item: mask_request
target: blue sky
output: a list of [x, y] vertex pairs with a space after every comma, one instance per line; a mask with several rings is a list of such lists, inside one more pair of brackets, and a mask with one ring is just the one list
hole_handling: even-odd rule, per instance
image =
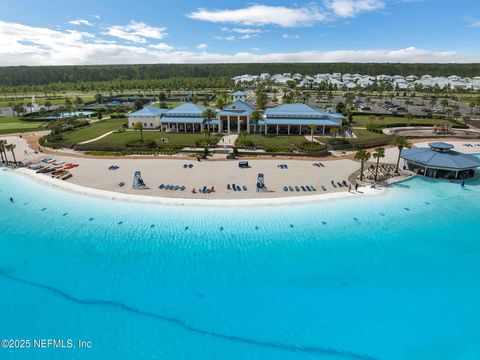
[[257, 2], [233, 1], [132, 1], [114, 0], [50, 1], [2, 0], [0, 4], [0, 65], [26, 65], [142, 63], [253, 62], [320, 62], [335, 61], [358, 62], [376, 61], [383, 62], [480, 62], [480, 4], [475, 0], [325, 0], [314, 2], [267, 1]]

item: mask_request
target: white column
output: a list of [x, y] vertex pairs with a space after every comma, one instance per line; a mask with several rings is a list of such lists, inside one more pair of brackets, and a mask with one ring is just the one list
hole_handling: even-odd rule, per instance
[[276, 129], [276, 133], [278, 136], [279, 132], [279, 124], [277, 124]]
[[241, 133], [240, 132], [240, 117], [237, 117], [237, 134]]
[[268, 125], [267, 124], [263, 125], [265, 126], [264, 132], [265, 130], [265, 135], [267, 135]]
[[290, 125], [288, 125], [288, 135], [290, 135]]
[[227, 116], [227, 124], [228, 130], [227, 128], [227, 133], [230, 134], [230, 116]]
[[200, 131], [203, 132], [204, 131], [204, 127], [202, 122], [200, 125]]
[[247, 116], [247, 133], [250, 133], [250, 116]]
[[220, 118], [219, 116], [219, 128], [218, 132], [221, 132], [219, 133], [223, 132], [223, 122]]
[[302, 135], [302, 127], [303, 126], [299, 125], [299, 135]]
[[325, 126], [323, 126], [322, 133], [324, 136], [325, 132]]
[[186, 127], [186, 123], [184, 123], [184, 130], [185, 134], [187, 131]]

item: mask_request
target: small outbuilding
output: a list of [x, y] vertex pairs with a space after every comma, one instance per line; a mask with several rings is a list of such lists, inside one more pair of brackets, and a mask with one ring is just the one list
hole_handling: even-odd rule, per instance
[[406, 169], [427, 177], [449, 179], [465, 179], [475, 177], [477, 167], [480, 167], [480, 159], [476, 156], [462, 153], [452, 150], [455, 146], [442, 142], [429, 143], [429, 148], [414, 148], [402, 150], [401, 157], [405, 162]]

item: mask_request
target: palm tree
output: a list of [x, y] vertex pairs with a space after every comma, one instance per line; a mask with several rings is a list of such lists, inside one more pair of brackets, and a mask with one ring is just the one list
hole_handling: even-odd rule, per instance
[[245, 145], [246, 135], [247, 137], [247, 132], [245, 131], [241, 131], [239, 135], [243, 144]]
[[262, 117], [261, 113], [257, 110], [256, 110], [252, 112], [250, 116], [250, 119], [253, 120], [254, 128], [254, 133], [256, 133], [256, 131], [258, 123], [262, 118]]
[[330, 129], [330, 133], [331, 133], [334, 140], [335, 140], [338, 133], [339, 129], [338, 127], [333, 127]]
[[377, 159], [375, 173], [374, 181], [376, 182], [377, 180], [379, 163], [380, 159], [381, 158], [385, 157], [385, 149], [382, 147], [378, 147], [380, 148], [376, 148], [374, 154], [373, 152], [373, 157]]
[[7, 144], [9, 145], [5, 145], [5, 149], [11, 151], [14, 161], [15, 165], [17, 163], [15, 155], [14, 150], [16, 147], [16, 145], [14, 144]]
[[313, 148], [314, 139], [314, 135], [317, 130], [317, 126], [312, 124], [313, 125], [309, 125], [309, 127], [311, 131], [311, 144]]
[[205, 139], [208, 145], [210, 139], [211, 133], [208, 129], [204, 129], [206, 130], [203, 130], [203, 134], [205, 135]]
[[141, 139], [142, 143], [144, 142], [143, 131], [143, 123], [141, 122], [138, 122], [134, 123], [134, 127], [133, 125], [134, 130], [140, 130], [141, 135]]
[[210, 124], [212, 119], [216, 118], [216, 112], [212, 109], [208, 108], [203, 112], [202, 116], [204, 120], [205, 119], [207, 123], [207, 128], [209, 132], [210, 130]]
[[396, 167], [396, 173], [399, 173], [399, 164], [400, 160], [401, 152], [404, 148], [410, 148], [410, 144], [405, 136], [397, 136], [395, 139], [395, 143], [399, 151]]
[[[7, 159], [5, 151], [6, 140], [0, 140], [0, 153], [2, 162], [6, 163], [7, 161]], [[5, 152], [5, 156], [4, 154]]]
[[360, 160], [361, 162], [361, 169], [360, 180], [363, 181], [363, 175], [365, 162], [369, 160], [371, 156], [371, 153], [363, 149], [359, 150], [358, 150], [355, 155], [355, 160]]

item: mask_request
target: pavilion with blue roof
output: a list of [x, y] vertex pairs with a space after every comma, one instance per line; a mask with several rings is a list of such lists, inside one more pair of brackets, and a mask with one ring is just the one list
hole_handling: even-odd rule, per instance
[[477, 167], [480, 167], [480, 159], [476, 156], [453, 151], [454, 146], [443, 142], [435, 142], [429, 144], [429, 148], [414, 148], [402, 150], [401, 157], [404, 161], [407, 169], [421, 175], [434, 178], [455, 179], [463, 179], [470, 178], [475, 176]]
[[149, 106], [135, 112], [129, 114], [128, 119], [128, 127], [133, 128], [135, 123], [142, 122], [143, 128], [148, 129], [154, 129], [159, 128], [161, 123], [160, 120], [162, 116], [169, 109], [164, 109], [153, 106]]
[[338, 127], [342, 125], [343, 115], [324, 111], [305, 104], [284, 104], [273, 108], [269, 108], [265, 112], [264, 120], [259, 124], [264, 125], [264, 134], [300, 134], [311, 134], [310, 125], [316, 126], [316, 132], [325, 135], [333, 127]]
[[161, 120], [162, 130], [166, 131], [169, 130], [175, 130], [179, 132], [203, 132], [205, 125], [211, 132], [217, 132], [219, 123], [218, 119], [213, 119], [209, 121], [204, 118], [203, 115], [206, 109], [205, 107], [192, 103], [185, 103], [177, 107], [169, 110], [162, 116]]

